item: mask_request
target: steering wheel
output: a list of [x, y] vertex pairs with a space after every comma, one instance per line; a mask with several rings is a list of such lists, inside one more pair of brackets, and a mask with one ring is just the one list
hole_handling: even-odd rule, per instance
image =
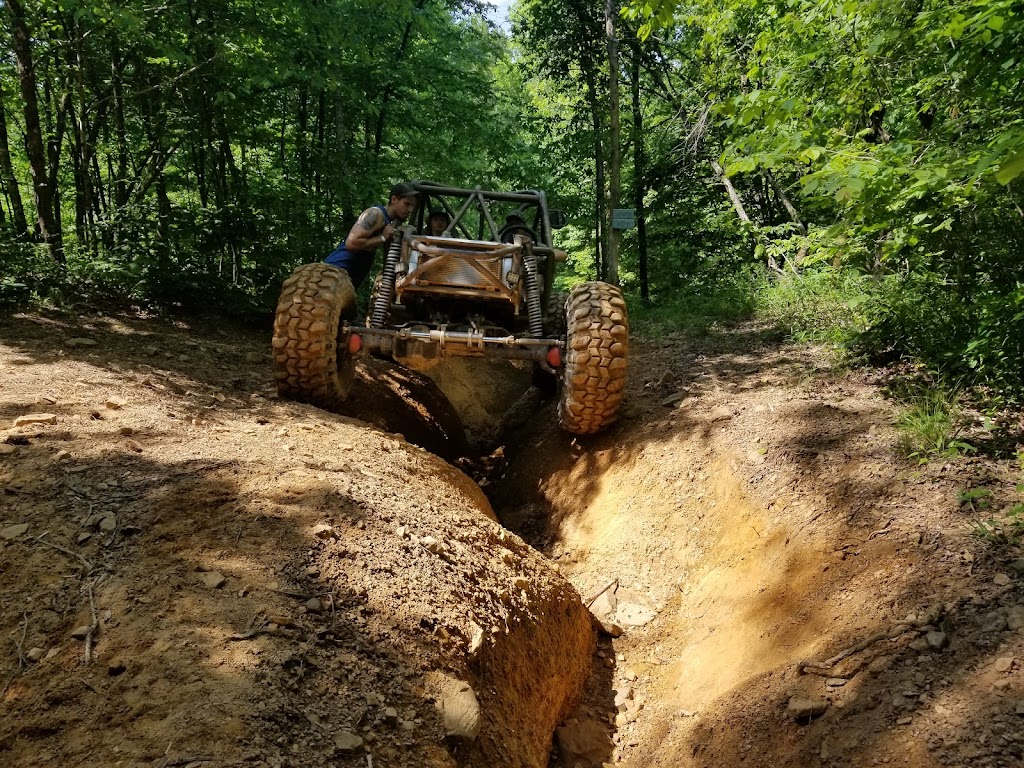
[[538, 236], [532, 229], [524, 224], [513, 224], [506, 227], [500, 232], [499, 237], [500, 242], [510, 244], [514, 242], [515, 235], [525, 235], [535, 242], [538, 242]]

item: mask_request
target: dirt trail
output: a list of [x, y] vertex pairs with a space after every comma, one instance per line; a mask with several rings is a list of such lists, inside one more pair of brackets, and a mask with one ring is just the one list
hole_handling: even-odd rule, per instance
[[[584, 596], [614, 584], [593, 606], [594, 612], [625, 630], [621, 637], [602, 641], [603, 668], [593, 677], [580, 721], [601, 723], [609, 741], [591, 757], [623, 766], [994, 765], [1024, 765], [1024, 608], [1018, 573], [1007, 565], [1021, 552], [1004, 549], [998, 558], [971, 530], [979, 516], [959, 503], [962, 489], [985, 486], [995, 509], [1016, 502], [1020, 471], [1008, 461], [964, 460], [921, 467], [895, 458], [894, 410], [864, 377], [831, 368], [822, 350], [789, 348], [754, 328], [736, 330], [693, 342], [682, 338], [636, 345], [628, 411], [615, 431], [584, 444], [554, 431], [545, 413], [520, 432], [517, 456], [493, 497], [501, 520], [545, 552]], [[825, 661], [852, 647], [854, 651], [833, 666], [801, 675], [801, 661]]]
[[[469, 432], [429, 381], [377, 364], [363, 368], [350, 414], [336, 415], [272, 399], [265, 333], [100, 317], [72, 323], [37, 316], [0, 320], [0, 427], [27, 413], [49, 412], [57, 423], [8, 429], [0, 460], [2, 490], [0, 603], [0, 763], [15, 765], [541, 766], [547, 763], [551, 729], [563, 724], [550, 755], [552, 766], [857, 766], [874, 764], [1008, 766], [1024, 764], [1024, 604], [1012, 548], [994, 549], [970, 532], [980, 513], [958, 500], [965, 487], [986, 487], [990, 510], [1014, 503], [1019, 471], [1007, 461], [971, 458], [919, 467], [895, 458], [892, 408], [870, 380], [830, 366], [822, 351], [788, 346], [753, 327], [635, 344], [624, 419], [607, 434], [583, 441], [557, 431], [551, 405], [526, 397], [529, 371], [453, 364], [432, 372]], [[439, 707], [449, 684], [472, 686], [484, 721], [475, 741], [449, 736]], [[601, 633], [596, 653], [580, 594], [617, 638]], [[96, 612], [90, 665], [73, 629], [93, 624], [90, 587]], [[452, 465], [469, 447], [489, 456], [457, 463], [481, 479], [489, 497]], [[821, 662], [851, 650], [833, 665], [801, 675], [801, 662]], [[592, 664], [583, 704], [568, 713]]]
[[299, 404], [276, 402], [267, 384], [269, 335], [101, 318], [75, 323], [15, 316], [0, 326], [0, 419], [5, 425], [33, 414], [39, 422], [6, 429], [0, 442], [0, 549], [0, 764], [23, 766], [369, 766], [443, 767], [494, 764], [532, 768], [546, 764], [552, 729], [578, 697], [592, 657], [591, 621], [574, 590], [522, 541], [499, 526], [483, 493], [466, 475], [391, 429], [454, 458], [465, 444], [454, 424], [422, 406], [441, 398], [430, 381], [385, 369], [363, 377], [364, 416], [387, 429]]

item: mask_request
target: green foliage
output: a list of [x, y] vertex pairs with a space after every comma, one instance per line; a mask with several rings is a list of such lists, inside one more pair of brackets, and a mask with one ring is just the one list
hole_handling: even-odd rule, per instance
[[627, 297], [630, 314], [631, 331], [639, 336], [653, 339], [662, 338], [667, 334], [683, 332], [692, 335], [703, 335], [716, 326], [733, 323], [749, 318], [754, 310], [755, 288], [754, 277], [737, 277], [727, 285], [719, 285], [714, 293], [677, 292], [645, 302], [638, 296]]
[[[923, 0], [909, 4], [886, 0], [682, 0], [636, 0], [626, 11], [655, 39], [680, 39], [693, 56], [676, 62], [705, 97], [705, 108], [713, 119], [707, 133], [752, 220], [750, 227], [755, 256], [788, 272], [760, 294], [760, 310], [776, 318], [796, 336], [839, 340], [876, 359], [914, 358], [947, 378], [989, 385], [1018, 396], [1024, 388], [1024, 212], [1019, 197], [1024, 158], [1024, 9], [1019, 0]], [[808, 229], [786, 229], [772, 202], [788, 195]], [[836, 286], [837, 270], [842, 270], [847, 287]]]
[[936, 387], [928, 387], [909, 398], [905, 404], [907, 408], [899, 416], [896, 423], [899, 433], [897, 448], [903, 456], [924, 463], [935, 458], [950, 458], [973, 452], [975, 448], [958, 438], [961, 428], [959, 397], [956, 392]]
[[[57, 181], [65, 263], [38, 280], [36, 262], [5, 258], [1, 302], [23, 294], [22, 283], [50, 301], [124, 302], [193, 307], [248, 307], [274, 301], [282, 279], [296, 263], [321, 259], [343, 238], [362, 208], [381, 202], [393, 181], [425, 177], [455, 184], [521, 188], [550, 186], [550, 164], [536, 147], [538, 112], [513, 61], [508, 39], [485, 22], [480, 4], [466, 0], [327, 0], [315, 3], [197, 1], [152, 7], [138, 0], [50, 0], [26, 5], [41, 113], [41, 141], [56, 151], [47, 169]], [[10, 234], [31, 241], [34, 217], [28, 162], [15, 128], [23, 126], [25, 113], [13, 57], [0, 61], [0, 98], [7, 119], [13, 182], [0, 167], [0, 203], [9, 215], [15, 190], [23, 200], [30, 231]], [[10, 37], [8, 12], [3, 8], [0, 37]], [[14, 221], [5, 214], [0, 230]]]
[[756, 297], [756, 307], [759, 316], [777, 324], [795, 340], [844, 344], [857, 338], [867, 325], [865, 311], [872, 280], [852, 270], [826, 268], [802, 273], [787, 273], [777, 277], [763, 280]]
[[[983, 519], [976, 519], [973, 523], [974, 532], [976, 536], [999, 548], [1010, 547], [1017, 547], [1024, 538], [1024, 450], [1017, 453], [1017, 462], [1021, 481], [1015, 487], [1017, 498], [1015, 502]], [[963, 509], [973, 514], [978, 515], [986, 511], [991, 512], [991, 492], [984, 488], [974, 488], [962, 491], [959, 498]]]
[[998, 285], [987, 276], [976, 276], [974, 292], [965, 294], [964, 287], [944, 275], [922, 270], [880, 281], [862, 309], [870, 321], [863, 334], [851, 342], [855, 348], [872, 356], [896, 355], [918, 360], [944, 376], [968, 384], [993, 384], [1009, 396], [1019, 395], [1024, 385], [1024, 295], [1021, 285]]

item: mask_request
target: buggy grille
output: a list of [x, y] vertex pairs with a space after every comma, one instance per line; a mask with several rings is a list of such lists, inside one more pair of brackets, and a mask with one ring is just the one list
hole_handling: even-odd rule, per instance
[[[494, 288], [493, 284], [486, 280], [474, 266], [459, 258], [443, 259], [438, 259], [436, 267], [427, 261], [424, 265], [420, 280], [434, 284], [447, 285], [461, 287]], [[502, 259], [498, 258], [477, 260], [479, 265], [500, 281], [503, 279], [503, 270]]]

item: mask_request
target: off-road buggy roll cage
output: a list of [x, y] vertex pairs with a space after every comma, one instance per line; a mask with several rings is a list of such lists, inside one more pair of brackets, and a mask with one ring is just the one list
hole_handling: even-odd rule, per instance
[[[413, 182], [419, 199], [410, 224], [397, 229], [372, 295], [368, 319], [356, 323], [356, 294], [346, 271], [322, 262], [300, 265], [284, 283], [275, 316], [273, 342], [274, 375], [280, 395], [330, 409], [340, 408], [355, 380], [355, 356], [362, 352], [391, 357], [406, 367], [423, 370], [450, 356], [503, 358], [533, 361], [538, 385], [558, 391], [558, 422], [563, 429], [578, 434], [594, 434], [615, 421], [624, 395], [629, 341], [626, 303], [619, 288], [599, 281], [581, 283], [565, 294], [552, 292], [556, 263], [567, 255], [553, 246], [552, 231], [565, 224], [565, 215], [550, 209], [541, 191], [501, 192], [445, 186], [427, 181]], [[441, 235], [422, 234], [433, 204], [448, 213], [449, 221]]]
[[[552, 374], [560, 363], [564, 340], [553, 333], [555, 324], [545, 322], [557, 261], [565, 260], [565, 253], [552, 246], [552, 231], [565, 223], [564, 213], [549, 210], [543, 191], [498, 192], [445, 186], [429, 181], [412, 182], [420, 199], [411, 219], [417, 225], [399, 228], [387, 254], [366, 325], [345, 325], [350, 352], [365, 349], [376, 354], [392, 356], [410, 367], [423, 369], [447, 356], [483, 356], [532, 360]], [[441, 207], [450, 219], [441, 236], [422, 235], [433, 207]]]

